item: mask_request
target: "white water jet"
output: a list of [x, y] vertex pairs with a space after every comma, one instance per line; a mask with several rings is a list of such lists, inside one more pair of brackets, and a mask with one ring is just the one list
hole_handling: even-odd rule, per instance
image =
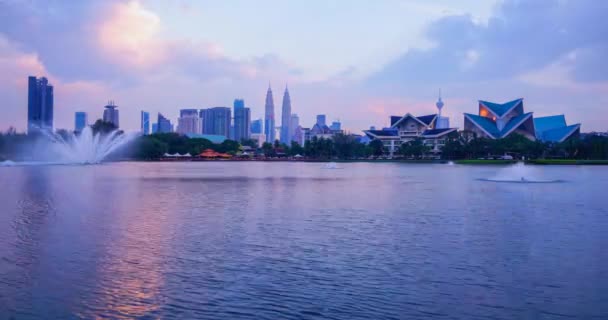
[[95, 135], [91, 127], [85, 127], [80, 134], [70, 133], [66, 135], [62, 135], [43, 130], [41, 131], [48, 141], [42, 146], [49, 146], [49, 152], [53, 158], [53, 163], [72, 164], [97, 164], [102, 162], [110, 155], [134, 140], [140, 134], [128, 133], [123, 133], [118, 130], [115, 130], [107, 134], [96, 133]]
[[526, 183], [544, 183], [561, 182], [561, 180], [549, 179], [544, 178], [537, 168], [526, 165], [522, 162], [518, 162], [518, 163], [502, 169], [493, 177], [479, 180], [498, 182]]

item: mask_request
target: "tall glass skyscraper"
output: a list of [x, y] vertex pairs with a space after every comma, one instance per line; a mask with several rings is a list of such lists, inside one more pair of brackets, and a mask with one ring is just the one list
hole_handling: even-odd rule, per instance
[[88, 124], [88, 117], [86, 112], [75, 112], [75, 129], [73, 129], [77, 132], [81, 132]]
[[105, 109], [103, 113], [103, 121], [106, 122], [111, 123], [117, 128], [119, 128], [119, 113], [118, 106], [115, 105], [113, 101], [109, 101], [107, 106], [106, 104]]
[[283, 98], [282, 106], [281, 125], [281, 132], [280, 141], [285, 144], [289, 145], [291, 141], [291, 129], [290, 131], [291, 125], [291, 102], [289, 92], [287, 86], [286, 86]]
[[141, 120], [140, 118], [141, 125], [140, 129], [142, 134], [146, 135], [150, 134], [150, 115], [148, 112], [142, 111], [141, 112]]
[[34, 76], [28, 76], [28, 132], [43, 129], [53, 130], [53, 105], [54, 101], [53, 94], [53, 86], [49, 84], [47, 79], [45, 77], [37, 78]]
[[157, 124], [157, 133], [168, 133], [173, 132], [173, 126], [170, 121], [170, 120], [165, 117], [160, 113], [158, 113]]
[[266, 142], [274, 143], [276, 135], [275, 134], [275, 127], [274, 108], [274, 104], [272, 92], [271, 88], [269, 83], [269, 85], [266, 96], [265, 107], [265, 114], [264, 131], [266, 138]]
[[203, 134], [221, 135], [230, 139], [231, 109], [226, 107], [213, 107], [215, 108], [203, 109], [200, 112], [200, 116], [203, 120]]
[[250, 130], [252, 134], [260, 134], [262, 133], [263, 125], [263, 120], [261, 119], [256, 119], [258, 120], [253, 120], [251, 123]]
[[320, 126], [325, 126], [326, 124], [326, 115], [320, 114], [321, 115], [317, 115], [316, 118], [317, 119], [316, 124], [318, 124]]
[[295, 134], [296, 128], [298, 128], [300, 124], [299, 123], [299, 117], [297, 114], [293, 114], [291, 115], [290, 130], [289, 134], [291, 141], [289, 142], [294, 141], [300, 142], [299, 141], [299, 140], [294, 138]]
[[250, 139], [250, 109], [245, 107], [244, 99], [235, 99], [234, 104], [234, 136], [230, 138], [236, 141], [241, 141], [244, 139]]
[[180, 109], [180, 116], [178, 120], [178, 124], [177, 131], [178, 133], [186, 135], [191, 134], [202, 134], [202, 122], [197, 109]]

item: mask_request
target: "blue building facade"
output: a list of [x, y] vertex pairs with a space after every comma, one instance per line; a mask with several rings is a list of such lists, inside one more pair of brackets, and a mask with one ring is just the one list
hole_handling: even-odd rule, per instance
[[231, 117], [231, 109], [226, 107], [215, 107], [212, 108], [200, 110], [200, 116], [203, 120], [203, 126], [202, 130], [203, 134], [220, 135], [226, 137], [230, 137]]
[[250, 132], [253, 134], [260, 134], [262, 133], [263, 125], [263, 121], [262, 119], [252, 120], [250, 127]]
[[173, 132], [173, 126], [169, 119], [165, 117], [160, 113], [158, 114], [157, 125], [157, 132], [155, 133], [168, 133]]
[[81, 132], [87, 125], [88, 127], [88, 116], [86, 112], [75, 112], [75, 125], [74, 130], [77, 132]]
[[49, 84], [46, 77], [37, 78], [33, 76], [28, 76], [28, 132], [41, 129], [52, 130], [53, 128], [53, 117], [54, 107], [53, 86]]
[[146, 135], [150, 134], [150, 116], [148, 112], [142, 111], [141, 112], [141, 116], [140, 123], [141, 121], [140, 129], [142, 134]]
[[234, 99], [234, 135], [230, 137], [236, 141], [240, 141], [250, 138], [250, 109], [245, 107], [244, 99]]

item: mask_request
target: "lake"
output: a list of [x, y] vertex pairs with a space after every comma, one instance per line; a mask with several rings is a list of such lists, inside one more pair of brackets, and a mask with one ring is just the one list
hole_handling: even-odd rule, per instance
[[[338, 169], [325, 169], [323, 163], [253, 162], [131, 163], [127, 162], [88, 166], [40, 166], [0, 167], [0, 319], [59, 318], [350, 319], [608, 319], [608, 166], [547, 166], [521, 167], [386, 163], [338, 163]], [[503, 183], [479, 180], [505, 176], [517, 180], [553, 181], [557, 183]]]

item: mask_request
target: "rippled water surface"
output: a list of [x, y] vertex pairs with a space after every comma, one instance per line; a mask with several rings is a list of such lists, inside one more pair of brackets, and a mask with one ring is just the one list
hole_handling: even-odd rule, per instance
[[0, 167], [0, 318], [31, 319], [86, 318], [319, 319], [551, 319], [608, 319], [608, 167], [561, 166], [528, 168], [524, 174], [564, 183], [499, 183], [479, 180], [511, 173], [503, 167], [358, 163], [340, 164], [341, 170], [324, 169], [319, 163], [271, 163], [207, 162], [203, 163], [119, 163], [90, 166], [44, 166]]

